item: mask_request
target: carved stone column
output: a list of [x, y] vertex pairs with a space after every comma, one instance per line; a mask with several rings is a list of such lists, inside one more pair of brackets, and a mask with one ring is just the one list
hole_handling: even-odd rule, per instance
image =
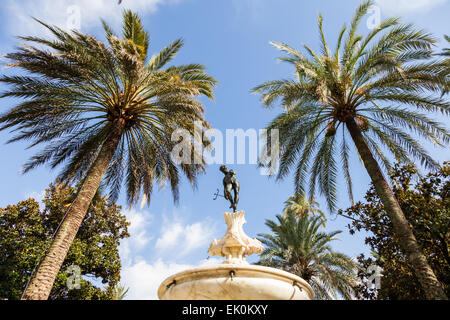
[[247, 236], [243, 230], [243, 226], [246, 222], [244, 215], [244, 211], [238, 211], [233, 213], [227, 212], [223, 213], [227, 226], [227, 233], [219, 240], [214, 240], [211, 244], [208, 253], [213, 256], [221, 256], [226, 258], [223, 264], [235, 264], [248, 265], [248, 262], [245, 260], [245, 256], [259, 253], [263, 250], [263, 246], [259, 240], [250, 238]]

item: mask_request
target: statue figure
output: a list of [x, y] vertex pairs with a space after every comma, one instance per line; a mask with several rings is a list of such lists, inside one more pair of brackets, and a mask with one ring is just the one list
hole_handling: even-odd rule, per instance
[[[226, 166], [222, 165], [220, 168], [220, 170], [225, 176], [223, 180], [224, 192], [224, 197], [225, 199], [230, 201], [231, 205], [230, 208], [232, 208], [234, 213], [236, 210], [237, 204], [239, 200], [239, 182], [237, 181], [235, 172], [232, 170], [228, 170]], [[234, 201], [231, 192], [232, 189], [234, 192]]]

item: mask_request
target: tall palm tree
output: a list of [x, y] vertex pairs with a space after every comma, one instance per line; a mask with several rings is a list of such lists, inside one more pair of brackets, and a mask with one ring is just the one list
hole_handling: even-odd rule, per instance
[[317, 231], [324, 223], [323, 218], [319, 216], [315, 217], [303, 215], [298, 219], [293, 212], [289, 211], [285, 216], [276, 216], [278, 223], [266, 219], [266, 224], [271, 230], [273, 234], [258, 234], [260, 241], [266, 246], [261, 254], [258, 264], [278, 268], [298, 275], [310, 284], [314, 291], [317, 299], [336, 299], [340, 296], [346, 299], [353, 299], [353, 288], [357, 285], [356, 263], [350, 258], [344, 254], [333, 251], [329, 243], [337, 238], [333, 237], [343, 231], [336, 231], [329, 233]]
[[358, 8], [348, 29], [345, 25], [340, 31], [334, 54], [329, 48], [322, 28], [323, 20], [319, 14], [318, 23], [322, 51], [318, 54], [304, 44], [308, 56], [285, 44], [271, 43], [288, 56], [279, 59], [294, 65], [297, 79], [270, 81], [254, 88], [252, 92], [261, 93], [264, 106], [272, 106], [279, 98], [285, 110], [268, 125], [267, 130], [279, 129], [280, 141], [280, 163], [277, 178], [284, 179], [294, 166], [296, 192], [303, 192], [309, 179], [309, 192], [312, 197], [318, 188], [326, 196], [329, 209], [334, 210], [336, 206], [336, 182], [338, 171], [338, 156], [342, 162], [344, 179], [347, 183], [349, 196], [352, 200], [352, 186], [349, 169], [350, 136], [383, 204], [406, 254], [428, 298], [446, 299], [443, 289], [426, 260], [402, 211], [383, 173], [382, 166], [387, 170], [392, 166], [384, 152], [388, 151], [398, 160], [410, 163], [417, 158], [426, 168], [435, 168], [439, 166], [414, 138], [407, 131], [412, 132], [438, 146], [448, 146], [450, 135], [444, 126], [426, 116], [423, 112], [440, 112], [445, 115], [450, 113], [449, 103], [439, 96], [446, 82], [443, 73], [446, 65], [441, 61], [431, 59], [435, 38], [421, 30], [415, 30], [411, 24], [401, 25], [398, 18], [387, 19], [365, 36], [357, 34], [358, 25], [371, 7], [373, 1], [365, 1]]
[[[148, 53], [149, 35], [144, 30], [138, 16], [130, 11], [124, 11], [122, 38], [115, 35], [111, 28], [103, 21], [107, 41], [107, 45], [88, 35], [73, 31], [69, 33], [40, 21], [55, 37], [51, 40], [35, 37], [20, 37], [30, 43], [7, 55], [12, 65], [26, 72], [17, 76], [3, 76], [0, 80], [11, 87], [0, 96], [25, 99], [0, 117], [1, 129], [13, 128], [17, 135], [8, 141], [31, 140], [31, 146], [45, 145], [42, 151], [31, 158], [24, 168], [24, 173], [47, 162], [53, 168], [64, 163], [65, 167], [60, 174], [62, 181], [69, 183], [80, 177], [83, 181], [76, 198], [69, 209], [48, 251], [24, 293], [23, 299], [46, 299], [59, 269], [83, 219], [93, 196], [102, 182], [110, 187], [111, 199], [117, 199], [124, 178], [128, 202], [132, 205], [137, 202], [142, 192], [149, 202], [155, 182], [163, 186], [166, 182], [170, 184], [174, 200], [178, 200], [178, 184], [182, 172], [194, 186], [198, 174], [203, 172], [206, 165], [205, 161], [177, 165], [170, 155], [175, 142], [170, 139], [175, 129], [185, 129], [194, 136], [194, 122], [199, 121], [205, 128], [210, 127], [203, 117], [204, 109], [197, 97], [203, 95], [212, 99], [216, 81], [205, 73], [203, 65], [191, 64], [164, 68], [184, 44], [178, 39], [149, 59]], [[191, 141], [193, 149], [192, 155], [202, 157], [197, 144]]]
[[284, 202], [285, 206], [283, 211], [283, 215], [286, 216], [289, 212], [293, 212], [295, 216], [299, 217], [310, 214], [315, 215], [320, 215], [326, 221], [326, 217], [324, 212], [318, 208], [319, 204], [315, 200], [314, 198], [308, 200], [306, 194], [302, 193], [297, 193], [291, 196], [290, 196], [288, 200]]

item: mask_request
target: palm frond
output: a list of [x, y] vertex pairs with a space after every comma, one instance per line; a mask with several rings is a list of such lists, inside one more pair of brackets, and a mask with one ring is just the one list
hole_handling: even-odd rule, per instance
[[168, 46], [163, 49], [159, 53], [152, 56], [147, 66], [148, 70], [158, 70], [161, 68], [174, 58], [183, 45], [183, 41], [181, 39], [177, 39]]

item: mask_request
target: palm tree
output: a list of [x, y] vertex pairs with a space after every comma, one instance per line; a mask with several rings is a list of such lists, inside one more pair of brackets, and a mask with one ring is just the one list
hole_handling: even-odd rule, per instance
[[124, 286], [120, 284], [119, 284], [112, 289], [113, 297], [112, 295], [112, 300], [123, 300], [126, 296], [129, 290], [129, 288], [127, 288]]
[[[440, 55], [446, 57], [448, 60], [449, 58], [450, 60], [450, 48], [444, 48], [442, 52], [441, 51]], [[450, 44], [450, 37], [448, 35], [444, 35], [444, 38], [447, 42], [447, 44]], [[447, 64], [448, 62], [448, 61], [447, 59]]]
[[[177, 164], [172, 160], [171, 153], [174, 143], [170, 137], [176, 129], [185, 129], [194, 136], [194, 122], [198, 121], [205, 128], [210, 127], [203, 117], [204, 107], [196, 98], [202, 95], [212, 99], [216, 80], [204, 73], [203, 65], [193, 64], [163, 68], [177, 53], [184, 43], [178, 39], [149, 59], [148, 53], [149, 35], [144, 30], [138, 16], [130, 11], [125, 11], [123, 17], [123, 30], [121, 39], [111, 29], [104, 21], [107, 45], [88, 35], [73, 31], [69, 33], [40, 21], [54, 36], [52, 40], [36, 37], [19, 37], [30, 43], [7, 55], [13, 66], [25, 71], [25, 75], [3, 76], [0, 80], [11, 88], [0, 96], [26, 99], [0, 117], [1, 129], [14, 128], [17, 135], [8, 141], [32, 140], [31, 146], [45, 145], [42, 151], [31, 158], [24, 168], [24, 173], [44, 163], [49, 163], [53, 169], [64, 162], [65, 166], [59, 177], [63, 182], [70, 183], [80, 177], [83, 181], [76, 198], [70, 207], [45, 257], [24, 292], [23, 299], [47, 299], [55, 277], [82, 222], [92, 198], [102, 182], [109, 187], [112, 200], [117, 199], [122, 183], [125, 178], [127, 199], [130, 205], [136, 204], [142, 192], [149, 203], [155, 182], [162, 187], [167, 181], [170, 185], [175, 202], [178, 198], [178, 184], [182, 172], [194, 186], [198, 174], [204, 171], [206, 164], [203, 159], [193, 164], [187, 163]], [[199, 156], [198, 142], [191, 141], [193, 150], [192, 156]]]
[[291, 210], [285, 216], [277, 215], [278, 224], [270, 220], [266, 220], [266, 224], [271, 230], [273, 234], [258, 234], [260, 241], [266, 246], [261, 254], [258, 264], [278, 268], [298, 275], [310, 284], [314, 291], [317, 299], [336, 299], [340, 296], [346, 299], [353, 299], [353, 289], [357, 283], [356, 269], [357, 265], [353, 260], [344, 254], [333, 251], [330, 246], [330, 241], [337, 240], [334, 236], [342, 232], [336, 231], [328, 233], [318, 231], [319, 227], [324, 226], [324, 220], [321, 216], [314, 217], [303, 215], [297, 218]]
[[[450, 73], [449, 68], [450, 70], [450, 48], [443, 48], [442, 52], [437, 54], [439, 56], [445, 57], [444, 58], [443, 62], [447, 67], [443, 73], [447, 80], [447, 83], [443, 91], [443, 94], [445, 94], [449, 92], [449, 85]], [[448, 46], [449, 43], [450, 45], [450, 38], [448, 35], [444, 35], [444, 39], [446, 40]]]
[[301, 216], [310, 214], [314, 215], [319, 214], [326, 222], [326, 217], [323, 211], [318, 208], [319, 204], [315, 200], [314, 198], [308, 200], [306, 194], [302, 193], [297, 193], [291, 196], [290, 196], [288, 200], [284, 202], [285, 206], [283, 212], [283, 216], [287, 216], [288, 212], [292, 212], [295, 216], [300, 218]]
[[411, 24], [401, 25], [398, 18], [385, 19], [379, 26], [364, 37], [357, 34], [358, 25], [367, 13], [373, 1], [365, 1], [358, 8], [348, 29], [345, 25], [340, 31], [336, 48], [333, 54], [326, 42], [322, 26], [323, 20], [319, 13], [318, 24], [321, 42], [321, 53], [316, 53], [309, 46], [304, 45], [309, 57], [286, 44], [271, 43], [288, 56], [279, 59], [294, 65], [297, 79], [270, 81], [254, 88], [252, 92], [261, 93], [264, 105], [268, 107], [280, 99], [285, 110], [268, 125], [267, 130], [278, 129], [280, 138], [280, 162], [277, 179], [284, 179], [294, 166], [296, 192], [303, 192], [309, 179], [309, 193], [312, 197], [318, 188], [326, 196], [328, 207], [334, 211], [336, 207], [336, 182], [338, 171], [338, 156], [342, 162], [344, 179], [347, 183], [349, 196], [352, 201], [352, 186], [349, 169], [350, 136], [384, 206], [386, 213], [392, 221], [397, 236], [428, 298], [446, 299], [444, 292], [416, 241], [413, 233], [384, 175], [381, 166], [388, 170], [392, 167], [384, 152], [388, 151], [398, 160], [412, 164], [412, 159], [418, 159], [426, 168], [435, 168], [439, 166], [413, 137], [406, 131], [412, 131], [425, 140], [433, 142], [436, 146], [447, 146], [450, 140], [450, 135], [444, 126], [426, 116], [422, 111], [439, 112], [446, 115], [450, 113], [449, 103], [438, 96], [445, 85], [443, 71], [446, 65], [441, 61], [431, 60], [435, 38], [421, 30], [415, 30]]

